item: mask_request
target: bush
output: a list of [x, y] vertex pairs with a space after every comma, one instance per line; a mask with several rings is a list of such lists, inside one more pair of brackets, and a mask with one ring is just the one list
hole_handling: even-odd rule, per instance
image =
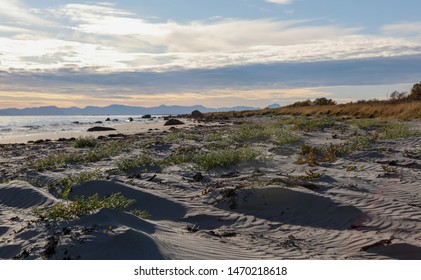
[[312, 105], [312, 101], [308, 99], [309, 100], [302, 101], [298, 101], [288, 107], [297, 107], [310, 106]]
[[328, 105], [334, 105], [337, 103], [331, 99], [328, 99], [323, 97], [321, 98], [317, 98], [313, 103], [313, 105], [321, 106]]

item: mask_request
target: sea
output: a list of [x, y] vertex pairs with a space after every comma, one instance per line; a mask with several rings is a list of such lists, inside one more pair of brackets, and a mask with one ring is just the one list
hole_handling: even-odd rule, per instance
[[[16, 136], [28, 136], [37, 134], [52, 133], [64, 131], [77, 132], [85, 131], [92, 126], [111, 126], [119, 124], [123, 124], [129, 122], [129, 118], [133, 118], [133, 122], [156, 122], [162, 120], [162, 115], [153, 115], [151, 119], [143, 119], [141, 114], [137, 116], [129, 115], [118, 115], [114, 116], [108, 115], [84, 115], [82, 116], [0, 116], [0, 138], [6, 138]], [[108, 117], [112, 121], [105, 121]]]

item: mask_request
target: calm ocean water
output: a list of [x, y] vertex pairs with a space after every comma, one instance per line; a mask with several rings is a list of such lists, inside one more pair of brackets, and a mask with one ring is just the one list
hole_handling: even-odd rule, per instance
[[[113, 125], [126, 123], [129, 117], [134, 118], [134, 122], [144, 122], [157, 121], [156, 117], [160, 116], [153, 116], [153, 119], [141, 119], [142, 115], [136, 116], [131, 115], [127, 116], [122, 115], [116, 116], [112, 116], [108, 115], [104, 116], [99, 115], [91, 116], [87, 116], [0, 116], [0, 137], [27, 135], [47, 133], [52, 133], [62, 131], [85, 131], [90, 127], [97, 125], [109, 126]], [[112, 120], [118, 119], [118, 121], [105, 122], [108, 117]], [[102, 121], [102, 124], [96, 124], [97, 121]]]

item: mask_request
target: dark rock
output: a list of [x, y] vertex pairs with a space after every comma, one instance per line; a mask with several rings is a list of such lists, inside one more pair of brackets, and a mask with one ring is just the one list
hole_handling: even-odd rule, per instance
[[204, 178], [202, 174], [202, 173], [199, 172], [197, 173], [193, 176], [193, 179], [197, 182], [199, 182], [203, 180]]
[[147, 114], [141, 117], [143, 119], [148, 119], [152, 118], [151, 115]]
[[73, 124], [79, 124], [81, 122], [78, 121], [74, 121]]
[[46, 142], [45, 141], [41, 139], [37, 140], [33, 143], [38, 144]]
[[112, 121], [110, 120], [112, 119], [108, 118], [104, 121]]
[[191, 114], [192, 118], [197, 119], [205, 118], [204, 117], [205, 115], [199, 111], [198, 110], [194, 110]]
[[102, 124], [102, 121], [96, 121], [95, 124]]
[[186, 124], [181, 121], [176, 119], [171, 119], [167, 121], [164, 125], [165, 126], [180, 125]]
[[101, 136], [103, 135], [99, 136], [98, 135], [97, 139], [100, 140], [106, 139], [106, 136]]
[[104, 131], [115, 131], [116, 129], [108, 127], [100, 127], [96, 126], [96, 127], [89, 128], [87, 131], [89, 132]]
[[133, 122], [134, 121], [132, 117], [130, 117], [126, 120], [129, 122]]
[[119, 133], [117, 134], [109, 134], [108, 137], [111, 138], [123, 138], [126, 136], [123, 134]]
[[118, 122], [120, 120], [116, 119], [111, 120], [114, 122]]
[[167, 121], [171, 118], [167, 116], [163, 118], [163, 119]]
[[61, 142], [67, 141], [67, 139], [65, 138], [60, 138], [56, 141]]

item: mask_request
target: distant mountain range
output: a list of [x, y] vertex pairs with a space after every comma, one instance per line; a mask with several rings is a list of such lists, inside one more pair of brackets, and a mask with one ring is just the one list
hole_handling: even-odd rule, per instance
[[247, 110], [257, 110], [261, 108], [241, 106], [226, 108], [208, 108], [200, 105], [190, 106], [167, 106], [163, 105], [156, 107], [140, 107], [120, 105], [112, 105], [104, 107], [90, 106], [83, 108], [74, 107], [64, 108], [59, 108], [55, 106], [49, 106], [33, 108], [15, 109], [17, 108], [4, 109], [0, 109], [0, 116], [51, 116], [55, 115], [59, 116], [74, 115], [142, 115], [149, 114], [153, 115], [160, 114], [188, 114], [195, 110], [198, 110], [203, 113], [210, 112], [242, 111]]

